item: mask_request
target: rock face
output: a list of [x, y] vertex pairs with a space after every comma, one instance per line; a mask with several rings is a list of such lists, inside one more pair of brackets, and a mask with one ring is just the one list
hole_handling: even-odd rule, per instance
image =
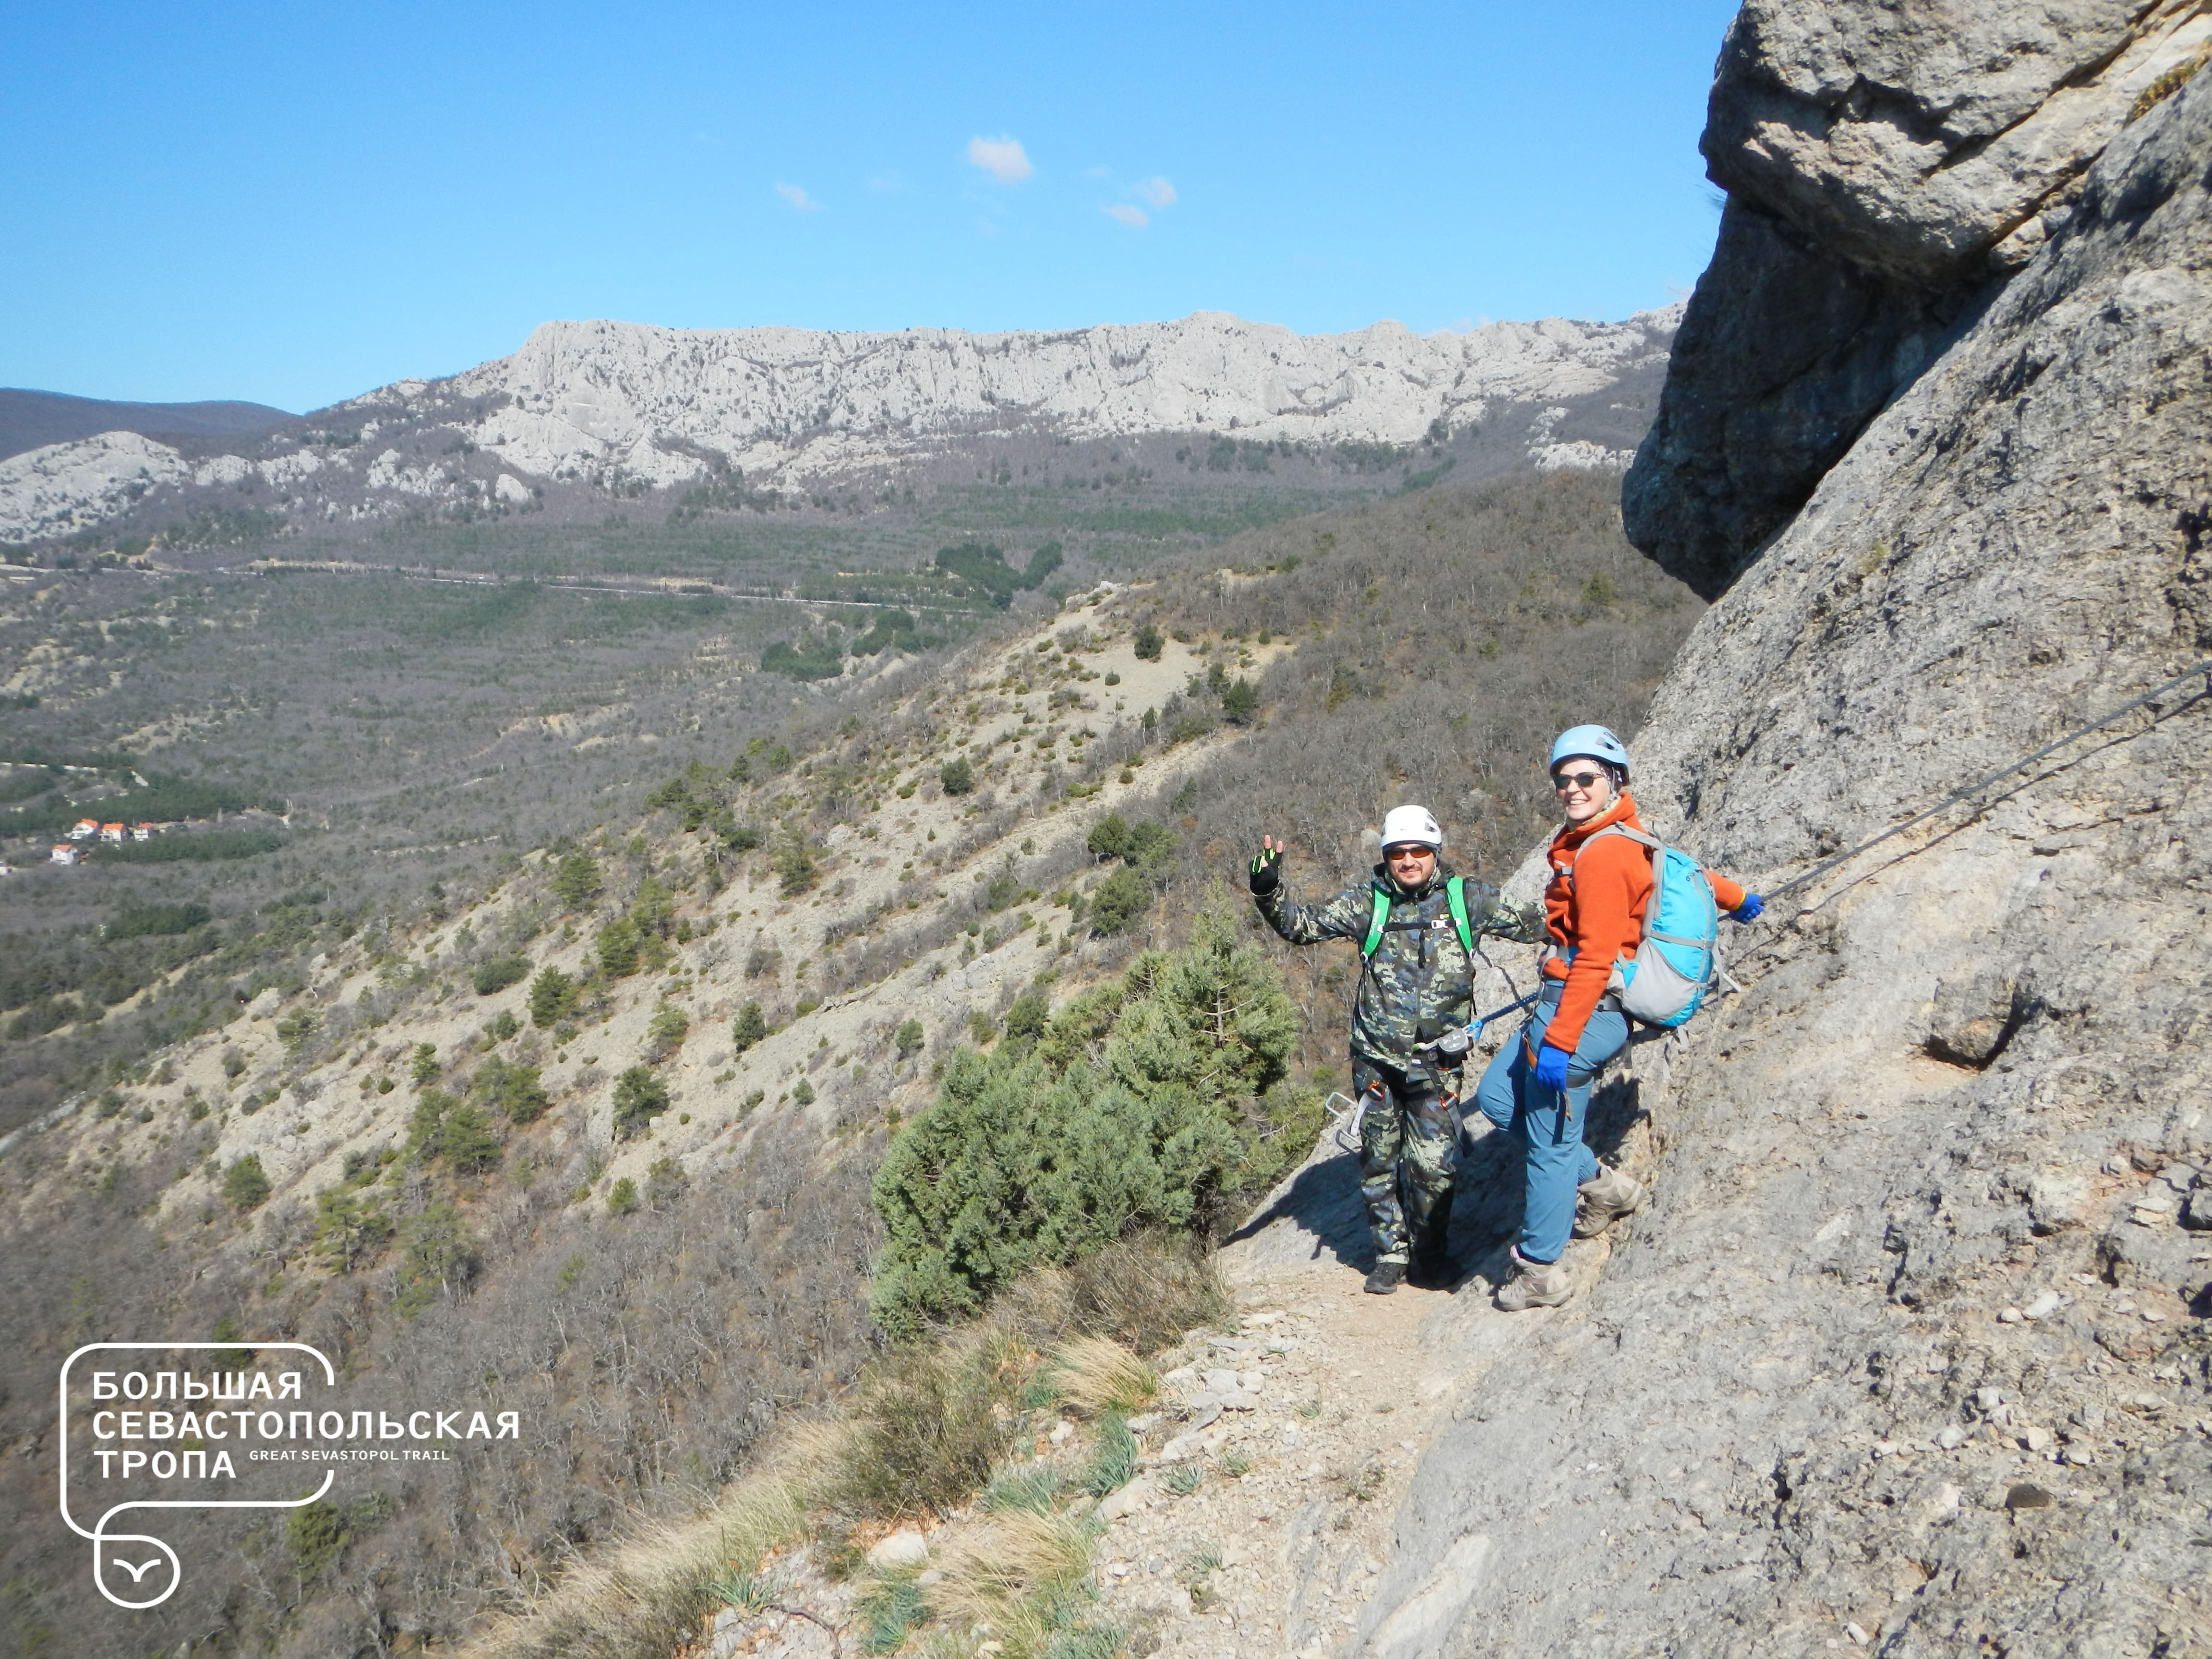
[[1689, 305], [1657, 426], [1631, 472], [1623, 500], [1631, 538], [1710, 597], [1723, 589], [1883, 406], [1928, 366], [2069, 215], [2085, 172], [2151, 90], [2212, 44], [2212, 18], [2183, 0], [2146, 7], [2124, 0], [2059, 0], [2048, 4], [1814, 5], [1808, 0], [1751, 0], [1733, 24], [1720, 58], [1703, 146], [1711, 178], [1730, 193], [1715, 258]]
[[[1463, 1292], [1431, 1326], [1433, 1343], [1466, 1355], [1458, 1424], [1427, 1456], [1398, 1518], [1397, 1553], [1360, 1623], [1364, 1652], [1717, 1656], [1792, 1653], [2135, 1655], [2212, 1652], [2203, 1541], [2212, 1492], [2212, 1250], [2191, 1223], [2212, 1158], [2212, 1069], [2203, 1041], [2212, 967], [2212, 702], [2200, 677], [1991, 792], [1839, 866], [1736, 935], [1741, 994], [1700, 1017], [1674, 1055], [1646, 1048], [1610, 1108], [1650, 1123], [1653, 1151], [1626, 1143], [1656, 1195], [1586, 1296], [1553, 1315], [1500, 1316]], [[2201, 75], [2122, 128], [2085, 174], [2065, 223], [1867, 430], [1695, 630], [1635, 747], [1647, 817], [1718, 866], [1768, 890], [2212, 655], [2212, 75]], [[1434, 1602], [1442, 1564], [1470, 1562], [1450, 1608]], [[1837, 7], [1837, 33], [1898, 11]], [[1419, 1604], [1419, 1640], [1399, 1640], [1398, 1609]]]
[[21, 541], [67, 533], [100, 521], [157, 487], [188, 480], [191, 470], [175, 449], [136, 433], [117, 430], [80, 441], [43, 447], [0, 460], [0, 541]]
[[1492, 402], [1541, 402], [1601, 391], [1630, 365], [1662, 356], [1676, 317], [1667, 311], [1611, 325], [1553, 321], [1497, 324], [1468, 335], [1417, 336], [1392, 322], [1347, 335], [1309, 337], [1214, 313], [1175, 321], [1049, 333], [978, 335], [945, 330], [846, 335], [780, 328], [693, 331], [605, 321], [543, 325], [518, 353], [456, 377], [451, 393], [498, 405], [481, 420], [477, 441], [527, 474], [563, 477], [612, 462], [660, 483], [702, 471], [704, 451], [726, 458], [752, 476], [817, 473], [883, 463], [981, 433], [1047, 432], [1079, 439], [1218, 430], [1259, 441], [1413, 442], [1440, 421], [1446, 428], [1481, 422]]

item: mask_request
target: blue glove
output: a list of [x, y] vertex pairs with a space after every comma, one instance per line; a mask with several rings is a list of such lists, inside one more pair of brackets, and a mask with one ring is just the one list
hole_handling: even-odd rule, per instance
[[1741, 924], [1747, 924], [1757, 919], [1763, 912], [1765, 906], [1763, 898], [1756, 893], [1747, 895], [1741, 905], [1729, 914], [1732, 920]]
[[1568, 1052], [1547, 1042], [1540, 1047], [1534, 1070], [1534, 1079], [1540, 1087], [1561, 1092], [1567, 1087], [1567, 1075], [1571, 1056]]

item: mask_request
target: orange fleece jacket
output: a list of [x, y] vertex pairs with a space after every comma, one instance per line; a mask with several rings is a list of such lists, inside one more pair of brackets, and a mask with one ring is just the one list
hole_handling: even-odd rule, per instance
[[[1547, 932], [1562, 954], [1546, 960], [1543, 974], [1564, 981], [1559, 1007], [1545, 1034], [1544, 1042], [1571, 1053], [1605, 990], [1615, 960], [1632, 954], [1642, 939], [1643, 923], [1654, 884], [1650, 852], [1626, 837], [1608, 836], [1577, 860], [1577, 852], [1595, 831], [1615, 823], [1643, 831], [1632, 797], [1625, 790], [1607, 811], [1583, 825], [1563, 827], [1555, 836], [1548, 852], [1553, 874], [1544, 895]], [[1706, 872], [1723, 912], [1741, 907], [1747, 895], [1744, 888], [1708, 869]], [[1567, 949], [1576, 951], [1571, 967], [1563, 958]]]

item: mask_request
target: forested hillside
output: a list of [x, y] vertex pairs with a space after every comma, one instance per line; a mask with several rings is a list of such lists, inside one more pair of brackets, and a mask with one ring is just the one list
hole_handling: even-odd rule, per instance
[[[640, 1514], [680, 1516], [844, 1385], [883, 1339], [868, 1320], [867, 1275], [881, 1237], [867, 1188], [885, 1146], [969, 1062], [1032, 1039], [1153, 946], [1182, 940], [1209, 882], [1235, 879], [1260, 827], [1292, 836], [1297, 882], [1352, 880], [1368, 861], [1360, 831], [1398, 799], [1428, 799], [1451, 826], [1461, 867], [1496, 877], [1537, 825], [1541, 738], [1569, 711], [1632, 727], [1647, 688], [1698, 610], [1686, 591], [1626, 554], [1606, 477], [1563, 472], [1414, 494], [1231, 539], [1193, 568], [1072, 595], [1057, 613], [901, 678], [830, 682], [798, 721], [626, 750], [642, 801], [422, 897], [397, 892], [339, 914], [303, 893], [255, 933], [255, 977], [210, 981], [205, 1031], [112, 1073], [71, 1115], [0, 1158], [11, 1221], [5, 1424], [11, 1443], [42, 1444], [58, 1356], [77, 1341], [161, 1333], [309, 1340], [391, 1397], [495, 1392], [525, 1407], [524, 1452], [349, 1480], [346, 1504], [307, 1534], [285, 1522], [179, 1516], [170, 1534], [195, 1565], [162, 1628], [220, 1650], [320, 1653], [445, 1638], [548, 1583]], [[94, 1655], [140, 1651], [145, 1626], [83, 1613], [78, 1547], [54, 1528], [15, 1534], [5, 1565], [15, 1639]], [[1291, 965], [1281, 1109], [1304, 1125], [1340, 1068], [1345, 964], [1312, 951]], [[9, 1462], [13, 1503], [33, 1513], [52, 1466], [39, 1449]]]

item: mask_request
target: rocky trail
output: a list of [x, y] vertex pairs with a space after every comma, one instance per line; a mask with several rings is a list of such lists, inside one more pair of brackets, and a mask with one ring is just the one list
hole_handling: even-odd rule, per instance
[[[1453, 1286], [1368, 1297], [1357, 1161], [1332, 1132], [1218, 1255], [1237, 1312], [1158, 1356], [1160, 1403], [1138, 1418], [1138, 1473], [1087, 1513], [1099, 1618], [1170, 1659], [1538, 1652], [1546, 1626], [1574, 1626], [1576, 1653], [1630, 1655], [1717, 1647], [1749, 1604], [1787, 1652], [1918, 1651], [1893, 1639], [1917, 1626], [1951, 1626], [1950, 1651], [2041, 1617], [2165, 1632], [2172, 1654], [2205, 1652], [2209, 1630], [2188, 1566], [2212, 1531], [2172, 1532], [2172, 1501], [2212, 1459], [2212, 1418], [2197, 1390], [2208, 1308], [2172, 1289], [2212, 1279], [2212, 1176], [2146, 1143], [2124, 1143], [2085, 1168], [2052, 1158], [2024, 1182], [2034, 1221], [1977, 1262], [1957, 1261], [1942, 1304], [1887, 1303], [1872, 1322], [1837, 1293], [1895, 1269], [1887, 1235], [1846, 1200], [1786, 1243], [1759, 1200], [1715, 1208], [1711, 1173], [1668, 1179], [1667, 1153], [1698, 1127], [1694, 1103], [1670, 1091], [1666, 1055], [1641, 1044], [1599, 1091], [1592, 1144], [1656, 1188], [1645, 1211], [1569, 1249], [1579, 1293], [1566, 1306], [1507, 1316], [1492, 1304], [1519, 1209], [1517, 1159], [1478, 1121], [1464, 1142], [1451, 1240], [1461, 1277]], [[1814, 1173], [1872, 1145], [1947, 1079], [1928, 1073], [1868, 1078], [1814, 1123], [1778, 1106], [1733, 1149], [1751, 1167]], [[864, 1584], [830, 1584], [803, 1551], [783, 1565], [793, 1601], [821, 1621], [726, 1613], [700, 1655], [825, 1656], [859, 1649]], [[968, 1510], [879, 1546], [878, 1569], [957, 1560], [989, 1518]], [[1045, 1416], [1034, 1452], [1078, 1468], [1090, 1455], [1091, 1425]], [[1577, 1560], [1583, 1571], [1504, 1579], [1516, 1561]], [[1703, 1615], [1638, 1630], [1637, 1602]], [[1971, 1224], [1974, 1187], [1951, 1194], [1949, 1222]], [[1477, 1631], [1474, 1606], [1504, 1601], [1503, 1616]], [[2101, 1583], [2085, 1576], [2087, 1557], [2116, 1557]], [[988, 1631], [955, 1647], [988, 1656]], [[1793, 1203], [1827, 1207], [1801, 1184]]]

